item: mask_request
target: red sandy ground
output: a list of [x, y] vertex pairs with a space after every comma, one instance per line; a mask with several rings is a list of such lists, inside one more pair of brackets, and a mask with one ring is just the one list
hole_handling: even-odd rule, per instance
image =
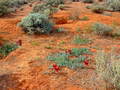
[[[23, 11], [19, 11], [19, 10], [14, 14], [7, 16], [9, 17], [0, 18], [0, 33], [0, 37], [6, 40], [10, 40], [10, 41], [14, 42], [20, 39], [24, 42], [23, 43], [22, 47], [11, 53], [4, 59], [3, 58], [0, 62], [0, 90], [97, 90], [105, 90], [104, 83], [103, 81], [97, 80], [97, 76], [94, 69], [93, 65], [89, 66], [93, 68], [87, 69], [78, 70], [76, 71], [65, 68], [62, 68], [62, 72], [60, 73], [49, 73], [51, 72], [48, 67], [52, 64], [51, 63], [44, 59], [49, 53], [54, 52], [62, 51], [62, 49], [69, 49], [77, 47], [86, 47], [91, 48], [91, 51], [96, 52], [97, 49], [101, 49], [101, 48], [107, 51], [110, 51], [112, 47], [120, 48], [120, 46], [119, 39], [115, 39], [108, 37], [103, 37], [97, 36], [91, 33], [86, 33], [83, 35], [81, 31], [79, 34], [92, 39], [93, 42], [91, 44], [81, 45], [75, 45], [70, 42], [72, 41], [74, 36], [78, 34], [76, 30], [79, 26], [84, 33], [85, 28], [89, 26], [92, 23], [97, 21], [102, 22], [108, 24], [112, 24], [113, 22], [117, 22], [120, 26], [120, 13], [112, 13], [112, 17], [110, 16], [106, 16], [99, 14], [92, 13], [91, 11], [85, 8], [86, 4], [80, 3], [73, 3], [69, 5], [68, 6], [72, 7], [65, 11], [60, 11], [54, 15], [53, 16], [58, 24], [54, 27], [63, 27], [67, 30], [64, 32], [58, 33], [54, 33], [54, 32], [50, 35], [30, 36], [23, 33], [21, 29], [16, 25], [23, 17], [28, 15], [32, 8], [27, 5], [25, 6]], [[73, 21], [68, 19], [69, 14], [74, 11], [76, 10], [80, 10], [80, 17], [87, 16], [88, 16], [90, 20], [86, 21]], [[53, 49], [48, 49], [44, 47], [51, 46], [52, 48]], [[63, 40], [66, 44], [60, 44]], [[33, 43], [38, 43], [34, 45]]]

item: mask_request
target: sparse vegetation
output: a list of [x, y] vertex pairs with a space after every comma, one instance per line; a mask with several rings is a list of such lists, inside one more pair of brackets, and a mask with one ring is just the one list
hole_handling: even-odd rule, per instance
[[83, 16], [85, 17], [80, 18], [80, 20], [85, 21], [89, 20], [89, 17], [87, 16]]
[[[53, 61], [58, 65], [60, 66], [64, 66], [69, 68], [72, 69], [83, 68], [84, 67], [84, 63], [83, 62], [88, 59], [86, 58], [88, 57], [84, 56], [84, 54], [88, 54], [89, 50], [85, 48], [79, 48], [81, 49], [74, 48], [70, 51], [72, 52], [65, 53], [67, 52], [62, 52], [53, 54], [48, 56], [47, 59]], [[70, 58], [70, 56], [73, 57], [73, 56], [77, 56], [78, 57]]]
[[103, 52], [98, 52], [97, 56], [96, 54], [96, 60], [95, 58], [96, 62], [96, 71], [100, 77], [106, 81], [107, 84], [108, 82], [109, 86], [106, 87], [110, 89], [111, 85], [114, 87], [114, 90], [119, 90], [120, 88], [120, 60], [119, 56], [116, 56], [115, 53], [106, 53], [102, 51]]
[[101, 35], [106, 35], [104, 36], [111, 35], [112, 34], [113, 28], [105, 24], [99, 23], [101, 22], [97, 22], [92, 25], [92, 29], [96, 34]]
[[87, 44], [91, 42], [90, 40], [86, 38], [82, 38], [79, 36], [75, 36], [73, 42], [76, 44]]
[[103, 13], [105, 9], [103, 5], [97, 4], [95, 4], [91, 6], [91, 10], [96, 13]]

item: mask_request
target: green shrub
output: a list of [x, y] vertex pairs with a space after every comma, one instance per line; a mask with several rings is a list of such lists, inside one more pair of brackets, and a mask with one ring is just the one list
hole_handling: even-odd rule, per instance
[[96, 34], [101, 35], [111, 35], [113, 30], [113, 28], [105, 24], [104, 24], [97, 22], [92, 25], [92, 29]]
[[115, 53], [111, 52], [113, 53], [106, 53], [102, 51], [103, 52], [98, 52], [95, 59], [96, 61], [96, 71], [100, 77], [103, 77], [101, 78], [107, 82], [105, 83], [109, 83], [109, 87], [107, 87], [108, 89], [111, 85], [114, 86], [115, 89], [113, 90], [120, 90], [120, 58], [117, 54], [116, 56]]
[[3, 57], [7, 56], [9, 53], [17, 49], [18, 47], [16, 44], [8, 43], [6, 44], [5, 44], [1, 47], [0, 48], [0, 55], [1, 53]]
[[23, 19], [18, 25], [22, 27], [25, 32], [29, 34], [43, 34], [48, 33], [46, 34], [50, 33], [51, 29], [52, 31], [53, 23], [51, 23], [47, 16], [45, 14], [33, 13], [34, 14], [29, 14], [27, 17], [23, 18]]
[[104, 7], [105, 6], [101, 5], [95, 4], [97, 5], [92, 5], [91, 8], [92, 11], [96, 13], [103, 13], [104, 11]]
[[93, 0], [83, 0], [84, 3], [93, 3]]
[[22, 5], [27, 3], [26, 0], [0, 0], [0, 16], [2, 16], [9, 13], [13, 11], [16, 11], [12, 9], [18, 8]]
[[[57, 65], [62, 66], [68, 67], [68, 68], [72, 69], [83, 68], [84, 67], [83, 63], [87, 58], [87, 57], [83, 55], [89, 52], [84, 51], [85, 49], [84, 48], [82, 49], [83, 48], [76, 50], [78, 51], [73, 51], [73, 49], [71, 54], [69, 53], [61, 52], [49, 55], [47, 58], [49, 60], [54, 61]], [[75, 55], [77, 56], [74, 58], [70, 58], [70, 56], [74, 56]], [[77, 52], [78, 52], [80, 53], [76, 55]]]
[[48, 15], [48, 16], [56, 12], [57, 10], [58, 12], [58, 8], [53, 7], [44, 3], [40, 4], [39, 4], [34, 7], [32, 11], [32, 13], [42, 13]]
[[120, 11], [120, 0], [106, 0], [106, 3], [105, 4], [107, 9], [113, 11]]
[[54, 7], [60, 5], [60, 4], [64, 4], [64, 0], [43, 0], [45, 1], [47, 5], [54, 6]]

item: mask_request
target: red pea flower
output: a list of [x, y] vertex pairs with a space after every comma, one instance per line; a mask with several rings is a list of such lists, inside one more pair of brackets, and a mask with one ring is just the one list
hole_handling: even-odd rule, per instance
[[59, 66], [55, 64], [53, 64], [53, 69], [57, 72], [61, 71], [60, 70]]
[[69, 54], [71, 54], [71, 50], [66, 50], [65, 52]]
[[88, 66], [89, 65], [89, 61], [87, 60], [85, 60], [84, 63], [84, 65]]
[[16, 43], [17, 45], [22, 46], [22, 40], [18, 40]]

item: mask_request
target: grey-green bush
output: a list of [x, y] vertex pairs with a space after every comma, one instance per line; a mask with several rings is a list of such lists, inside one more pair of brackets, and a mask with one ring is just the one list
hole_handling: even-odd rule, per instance
[[106, 7], [108, 10], [115, 11], [120, 11], [120, 0], [106, 0], [105, 5], [106, 3]]
[[93, 3], [93, 0], [83, 0], [84, 3]]
[[111, 35], [113, 30], [113, 28], [105, 24], [99, 22], [95, 22], [94, 24], [93, 22], [92, 29], [96, 34], [101, 35]]
[[64, 0], [44, 0], [46, 3], [47, 4], [51, 6], [57, 6], [61, 4], [64, 4]]
[[29, 14], [27, 17], [23, 18], [23, 20], [17, 25], [21, 26], [24, 31], [29, 34], [45, 34], [46, 32], [46, 34], [50, 33], [51, 29], [52, 31], [53, 23], [51, 22], [50, 21], [46, 15], [44, 14], [36, 13], [32, 13], [34, 14]]
[[56, 8], [51, 6], [44, 3], [40, 4], [39, 4], [34, 7], [32, 11], [32, 13], [42, 13], [48, 15], [48, 16], [54, 13], [59, 9]]
[[96, 13], [103, 13], [105, 8], [104, 7], [104, 6], [99, 4], [95, 4], [91, 6], [91, 10]]

